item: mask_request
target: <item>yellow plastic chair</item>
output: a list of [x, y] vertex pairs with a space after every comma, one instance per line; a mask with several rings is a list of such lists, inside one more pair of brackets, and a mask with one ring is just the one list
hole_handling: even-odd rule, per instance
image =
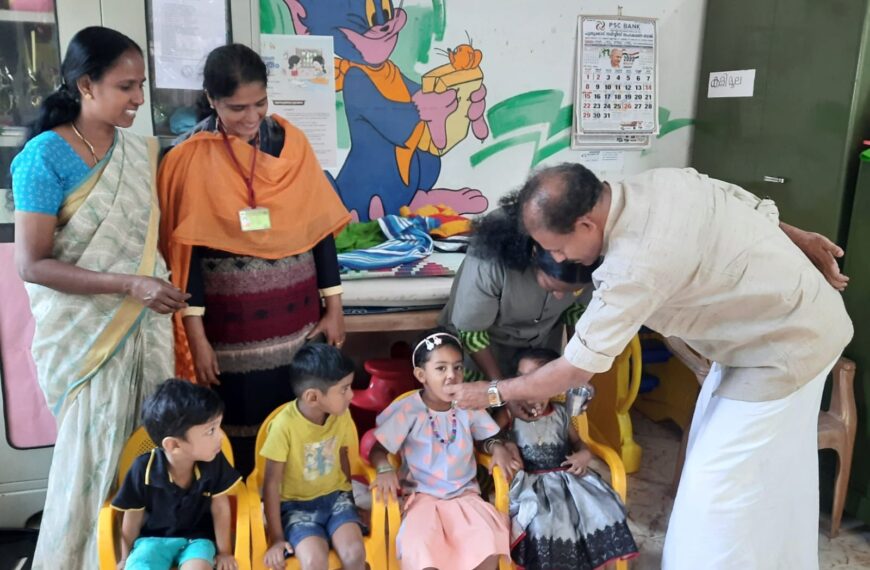
[[[500, 468], [496, 466], [492, 471], [495, 489], [494, 507], [507, 518], [509, 515], [509, 483]], [[394, 510], [390, 512], [390, 522], [388, 532], [389, 570], [401, 570], [400, 562], [397, 557], [397, 550], [396, 541], [401, 521], [401, 515], [397, 503], [393, 501], [396, 505]], [[481, 466], [489, 469], [493, 463], [490, 455], [476, 452], [477, 463]], [[499, 562], [499, 570], [511, 570], [516, 568], [509, 556], [501, 556]], [[389, 458], [391, 463], [397, 468], [401, 462], [399, 457], [391, 454]], [[401, 400], [419, 391], [420, 390], [412, 390], [397, 397], [394, 402]], [[372, 570], [376, 570], [376, 567], [372, 566]]]
[[[657, 333], [645, 333], [644, 338], [660, 340], [675, 355], [664, 362], [655, 364], [649, 363], [644, 366], [647, 372], [658, 377], [661, 383], [653, 390], [642, 395], [635, 404], [636, 409], [655, 422], [670, 420], [675, 423], [686, 433], [689, 429], [701, 383], [709, 370], [709, 365], [704, 369], [703, 359], [691, 351], [681, 340], [665, 339]], [[687, 361], [692, 367], [687, 366]]]
[[642, 376], [642, 357], [639, 337], [636, 335], [622, 353], [616, 358], [612, 367], [608, 372], [595, 375], [592, 380], [596, 393], [587, 410], [589, 429], [594, 439], [605, 444], [617, 452], [621, 458], [627, 473], [635, 473], [640, 467], [642, 448], [634, 441], [632, 424], [629, 412], [637, 398]]
[[[100, 570], [116, 570], [117, 566], [116, 548], [119, 544], [120, 533], [118, 531], [122, 513], [111, 508], [111, 496], [100, 510], [98, 522], [98, 553]], [[240, 570], [250, 570], [250, 542], [249, 513], [244, 486], [238, 483], [230, 492], [231, 503], [235, 510], [234, 541], [234, 554]], [[118, 475], [115, 488], [120, 486], [135, 459], [157, 447], [148, 435], [144, 428], [140, 427], [131, 435], [122, 451], [118, 468]], [[231, 446], [225, 434], [222, 440], [222, 451], [228, 462], [232, 465], [234, 461]]]
[[[247, 494], [247, 501], [250, 511], [251, 545], [251, 567], [255, 570], [268, 570], [264, 563], [265, 554], [268, 549], [268, 541], [262, 503], [262, 491], [265, 469], [265, 458], [259, 454], [264, 444], [273, 420], [288, 404], [284, 404], [272, 411], [262, 424], [258, 432], [255, 445], [255, 467], [246, 480]], [[387, 512], [390, 508], [398, 518], [398, 503], [394, 498], [384, 505], [373, 489], [370, 534], [364, 537], [366, 560], [372, 570], [386, 570], [388, 566], [387, 559], [386, 524]], [[347, 451], [352, 476], [361, 476], [372, 482], [375, 476], [374, 469], [364, 463], [359, 456], [358, 444]], [[329, 553], [329, 570], [341, 569], [341, 562], [335, 551]], [[300, 568], [298, 560], [292, 556], [287, 559], [285, 569], [296, 570]], [[359, 440], [354, 426], [354, 442]]]
[[[627, 476], [623, 461], [615, 450], [595, 440], [590, 434], [589, 424], [585, 413], [572, 418], [572, 422], [581, 439], [591, 452], [607, 464], [610, 472], [611, 486], [619, 496], [623, 503], [627, 505]], [[500, 469], [495, 466], [493, 473], [495, 491], [493, 503], [497, 510], [509, 518], [509, 483]], [[389, 570], [400, 570], [400, 564], [397, 558], [396, 539], [398, 532], [399, 524], [392, 524], [393, 519], [399, 521], [399, 513], [391, 514], [389, 532]], [[512, 570], [518, 568], [509, 557], [502, 556], [499, 561], [499, 570]], [[490, 468], [492, 460], [491, 456], [481, 453], [476, 453], [476, 458], [479, 465], [486, 468]], [[628, 570], [628, 561], [620, 560], [615, 563], [615, 570]], [[565, 395], [553, 397], [552, 401], [565, 402]], [[391, 455], [390, 460], [396, 467], [399, 463], [398, 457]], [[400, 400], [416, 392], [410, 391], [398, 397], [395, 401]]]

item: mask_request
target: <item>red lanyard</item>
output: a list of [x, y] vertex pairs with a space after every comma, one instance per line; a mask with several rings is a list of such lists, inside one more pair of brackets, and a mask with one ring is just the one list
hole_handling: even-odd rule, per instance
[[218, 126], [227, 150], [237, 170], [243, 179], [247, 188], [248, 194], [248, 201], [251, 209], [256, 208], [256, 203], [255, 194], [253, 186], [257, 155], [259, 151], [259, 132], [254, 146], [250, 170], [250, 176], [246, 176], [232, 148], [227, 135], [221, 125]]

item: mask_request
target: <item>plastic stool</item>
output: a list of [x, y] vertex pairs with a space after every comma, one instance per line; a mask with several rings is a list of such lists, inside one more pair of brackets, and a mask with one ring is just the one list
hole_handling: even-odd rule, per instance
[[359, 432], [363, 433], [375, 426], [375, 418], [382, 411], [398, 396], [419, 387], [413, 376], [413, 368], [409, 358], [390, 358], [388, 359], [370, 359], [365, 362], [364, 367], [370, 376], [369, 386], [364, 390], [360, 390], [355, 392], [351, 401], [351, 412]]

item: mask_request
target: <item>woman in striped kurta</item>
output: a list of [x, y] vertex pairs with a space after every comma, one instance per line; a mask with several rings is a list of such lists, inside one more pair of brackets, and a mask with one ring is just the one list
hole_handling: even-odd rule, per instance
[[204, 69], [204, 85], [211, 108], [206, 117], [166, 154], [158, 176], [163, 214], [162, 239], [174, 283], [191, 294], [190, 307], [177, 318], [176, 335], [179, 374], [214, 386], [226, 403], [223, 427], [233, 444], [238, 468], [245, 474], [252, 469], [254, 440], [260, 423], [274, 408], [294, 397], [286, 371], [297, 349], [308, 339], [324, 334], [328, 342], [340, 346], [344, 338], [340, 280], [333, 237], [351, 218], [324, 174], [304, 134], [279, 116], [267, 116], [266, 68], [259, 56], [247, 47], [236, 44], [218, 48], [209, 55]]

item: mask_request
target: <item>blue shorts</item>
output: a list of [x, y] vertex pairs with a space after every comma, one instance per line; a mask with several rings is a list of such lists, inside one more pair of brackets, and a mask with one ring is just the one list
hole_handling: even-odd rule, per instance
[[159, 537], [144, 537], [136, 540], [125, 566], [125, 570], [169, 570], [174, 567], [179, 566], [192, 559], [202, 559], [214, 565], [216, 549], [214, 542], [206, 539], [169, 538]]
[[356, 509], [352, 493], [343, 491], [338, 491], [307, 501], [286, 501], [281, 503], [281, 517], [286, 539], [295, 548], [303, 540], [311, 536], [318, 536], [328, 541], [338, 528], [347, 523], [357, 523], [362, 529], [362, 522]]

